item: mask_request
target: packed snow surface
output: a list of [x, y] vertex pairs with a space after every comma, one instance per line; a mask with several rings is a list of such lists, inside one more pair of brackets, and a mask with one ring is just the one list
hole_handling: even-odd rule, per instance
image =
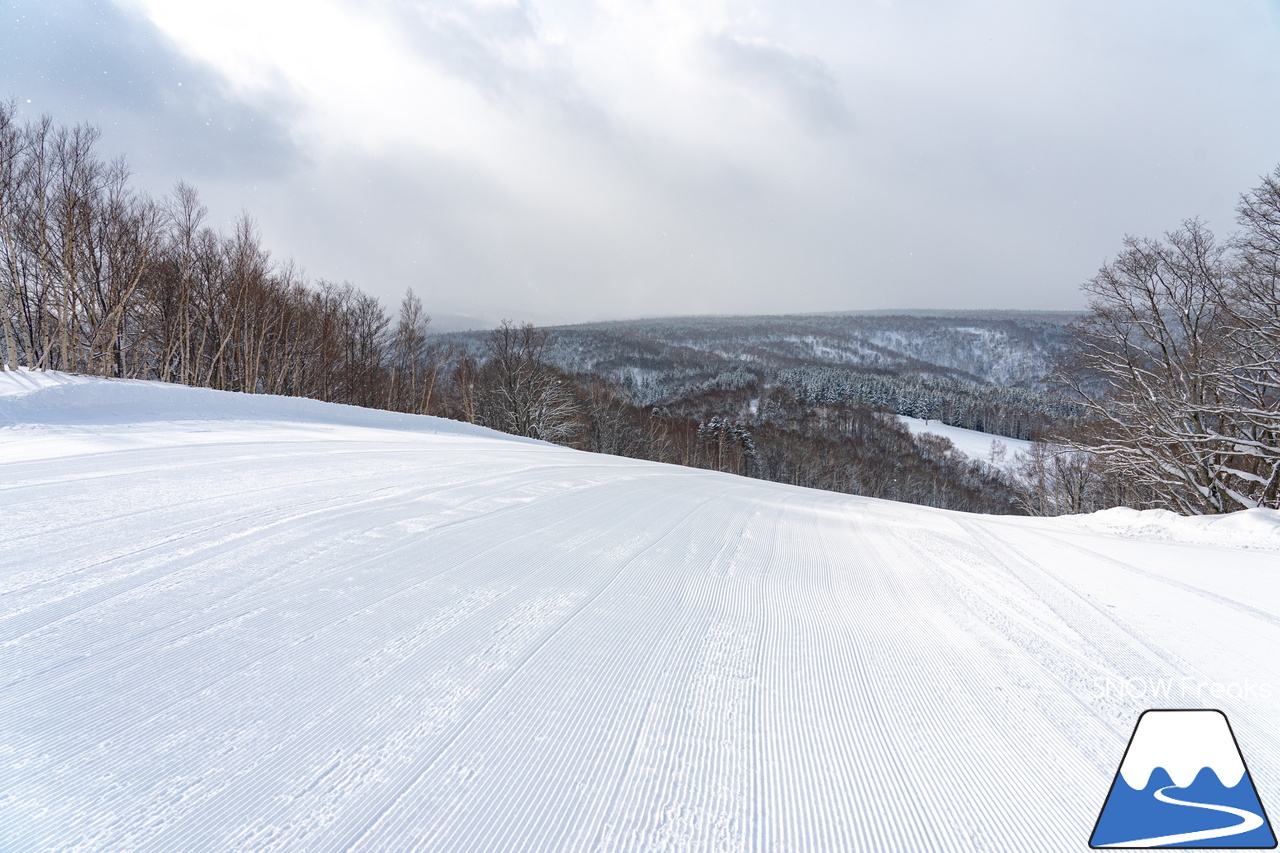
[[1209, 543], [1174, 542], [1179, 523], [1092, 530], [1081, 519], [1033, 520], [965, 515], [578, 452], [439, 420], [171, 386], [23, 373], [0, 375], [0, 843], [4, 851], [1083, 850], [1137, 718], [1148, 707], [1221, 708], [1229, 717], [1264, 804], [1280, 807], [1280, 568], [1264, 512]]

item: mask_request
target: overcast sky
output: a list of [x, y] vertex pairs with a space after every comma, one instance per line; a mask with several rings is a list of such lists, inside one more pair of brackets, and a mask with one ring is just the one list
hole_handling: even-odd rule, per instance
[[1119, 248], [1124, 234], [1156, 235], [1195, 215], [1229, 232], [1237, 196], [1280, 163], [1280, 2], [1259, 0], [1010, 0], [707, 0], [514, 0], [120, 0], [0, 0], [0, 97], [14, 97], [25, 114], [100, 125], [104, 154], [126, 153], [139, 184], [160, 195], [181, 179], [198, 186], [216, 224], [227, 226], [244, 209], [254, 216], [273, 255], [294, 258], [312, 278], [345, 279], [393, 304], [412, 286], [432, 312], [550, 321], [693, 313], [764, 313], [886, 308], [1074, 308], [1083, 304], [1077, 287]]

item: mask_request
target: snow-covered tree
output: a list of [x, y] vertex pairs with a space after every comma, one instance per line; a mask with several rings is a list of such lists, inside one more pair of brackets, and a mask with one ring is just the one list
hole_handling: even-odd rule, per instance
[[477, 420], [486, 425], [510, 433], [554, 442], [567, 440], [577, 428], [577, 402], [566, 377], [546, 362], [545, 354], [549, 341], [548, 333], [527, 323], [517, 325], [505, 319], [500, 326], [491, 332], [486, 345], [486, 358], [475, 379]]
[[1148, 489], [1162, 504], [1185, 513], [1218, 513], [1261, 506], [1277, 507], [1280, 493], [1280, 217], [1280, 169], [1243, 198], [1240, 207], [1241, 234], [1220, 243], [1203, 223], [1192, 219], [1159, 240], [1126, 238], [1124, 251], [1083, 287], [1090, 296], [1090, 313], [1077, 327], [1078, 350], [1061, 366], [1060, 375], [1080, 396], [1091, 417], [1087, 430], [1066, 439], [1073, 448], [1091, 451], [1115, 472]]

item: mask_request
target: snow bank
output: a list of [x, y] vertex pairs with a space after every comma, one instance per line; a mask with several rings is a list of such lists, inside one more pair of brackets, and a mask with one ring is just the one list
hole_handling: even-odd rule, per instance
[[1251, 509], [1223, 515], [1186, 517], [1166, 510], [1140, 510], [1118, 507], [1086, 515], [1058, 519], [1061, 524], [1074, 526], [1082, 530], [1131, 538], [1265, 550], [1280, 550], [1280, 511], [1265, 509]]
[[91, 377], [76, 375], [55, 371], [36, 371], [25, 368], [20, 368], [13, 371], [0, 370], [0, 398], [23, 395], [44, 389], [65, 385], [86, 384], [96, 381]]
[[300, 398], [227, 392], [145, 380], [114, 379], [21, 369], [0, 372], [0, 428], [25, 426], [155, 424], [183, 422], [228, 421], [315, 424], [397, 430], [440, 435], [484, 436], [522, 442], [532, 441], [469, 424], [434, 417], [383, 411]]

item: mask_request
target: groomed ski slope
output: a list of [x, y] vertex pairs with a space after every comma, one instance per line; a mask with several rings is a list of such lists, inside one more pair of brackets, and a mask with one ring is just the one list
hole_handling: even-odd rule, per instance
[[154, 384], [23, 373], [0, 375], [0, 849], [76, 851], [1083, 850], [1139, 713], [1147, 707], [1216, 707], [1228, 713], [1265, 807], [1280, 812], [1280, 564], [1275, 513], [1255, 511], [1217, 546], [1144, 537], [1141, 523], [1008, 519], [952, 513], [567, 450], [434, 419]]
[[899, 415], [898, 419], [913, 435], [929, 434], [945, 438], [952, 442], [957, 451], [974, 460], [989, 463], [993, 463], [991, 453], [993, 442], [1003, 446], [1005, 456], [995, 462], [997, 467], [1008, 470], [1017, 466], [1017, 454], [1027, 452], [1031, 446], [1031, 442], [948, 425], [936, 420], [925, 420]]

